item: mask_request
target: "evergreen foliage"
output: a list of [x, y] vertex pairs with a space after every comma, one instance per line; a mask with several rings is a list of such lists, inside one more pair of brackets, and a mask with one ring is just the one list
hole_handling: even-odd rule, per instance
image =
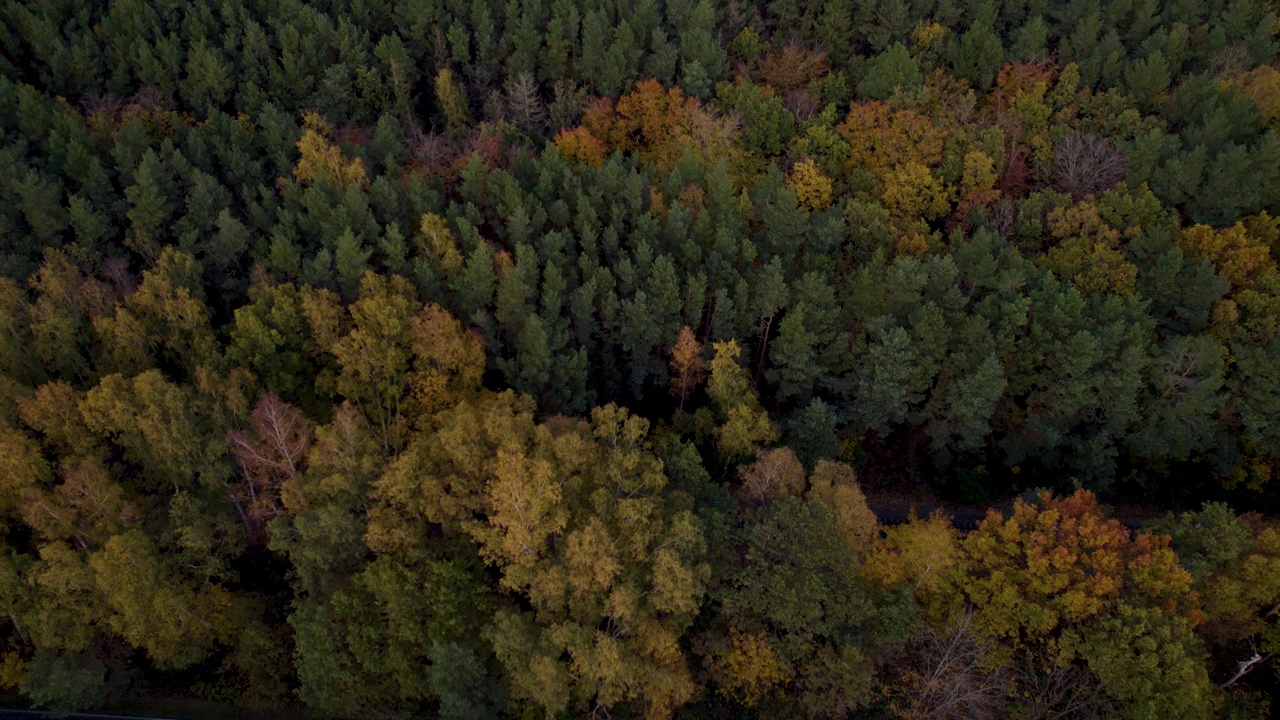
[[[1280, 500], [1280, 71], [1275, 1], [1047, 0], [1039, 3], [644, 0], [164, 3], [64, 0], [0, 5], [0, 605], [0, 688], [9, 700], [55, 711], [136, 709], [139, 696], [186, 698], [227, 716], [300, 710], [327, 717], [1267, 717], [1280, 639]], [[1137, 504], [1169, 514], [1136, 531], [1106, 509]], [[997, 507], [981, 523], [946, 502]], [[914, 513], [939, 498], [961, 519]]]

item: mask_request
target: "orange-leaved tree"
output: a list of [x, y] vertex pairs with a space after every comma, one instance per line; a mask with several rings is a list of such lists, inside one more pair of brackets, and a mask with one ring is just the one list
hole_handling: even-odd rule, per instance
[[942, 161], [944, 132], [928, 118], [911, 109], [897, 110], [883, 102], [855, 103], [845, 121], [836, 128], [849, 144], [849, 163], [851, 168], [862, 167], [878, 178], [891, 168], [909, 163], [915, 163], [931, 168]]
[[963, 592], [974, 607], [975, 630], [983, 636], [1015, 648], [1038, 645], [1055, 652], [1058, 634], [1067, 627], [1110, 615], [1122, 600], [1128, 604], [1158, 608], [1173, 614], [1186, 614], [1194, 622], [1198, 620], [1191, 578], [1169, 546], [1169, 537], [1139, 533], [1135, 538], [1119, 521], [1105, 518], [1093, 494], [1082, 489], [1068, 498], [1056, 498], [1046, 491], [1039, 494], [1035, 505], [1018, 499], [1008, 519], [993, 510], [964, 543], [970, 574], [962, 581]]
[[565, 161], [574, 164], [582, 164], [597, 168], [602, 165], [605, 153], [605, 146], [591, 131], [584, 127], [578, 127], [569, 129], [562, 129], [554, 139], [553, 144], [557, 154]]
[[1204, 647], [1193, 631], [1202, 618], [1190, 575], [1170, 546], [1170, 536], [1139, 532], [1135, 537], [1120, 522], [1105, 517], [1092, 494], [1082, 490], [1062, 499], [1042, 491], [1034, 504], [1019, 500], [1007, 519], [993, 511], [963, 543], [969, 567], [960, 587], [972, 606], [974, 636], [986, 646], [988, 668], [1007, 665], [1016, 669], [1018, 686], [1010, 696], [1010, 710], [1016, 716], [1040, 716], [1041, 710], [1061, 703], [1054, 686], [1114, 717], [1207, 717], [1214, 702], [1215, 690], [1206, 673]]
[[703, 355], [704, 349], [689, 326], [685, 326], [680, 332], [676, 343], [671, 352], [670, 364], [672, 372], [670, 393], [680, 399], [681, 410], [688, 397], [707, 377], [707, 361]]
[[584, 109], [582, 123], [585, 134], [561, 133], [555, 144], [564, 158], [590, 162], [596, 151], [590, 140], [595, 139], [604, 144], [603, 154], [619, 151], [633, 153], [663, 169], [669, 169], [688, 151], [705, 164], [710, 165], [721, 159], [732, 160], [739, 152], [735, 144], [739, 133], [735, 121], [715, 115], [695, 98], [686, 97], [678, 87], [664, 88], [657, 80], [650, 79], [638, 82], [635, 90], [612, 103], [606, 99], [597, 100]]

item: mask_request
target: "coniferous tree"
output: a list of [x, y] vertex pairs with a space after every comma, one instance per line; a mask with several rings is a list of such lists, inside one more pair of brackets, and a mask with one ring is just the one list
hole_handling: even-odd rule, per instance
[[897, 91], [912, 91], [917, 89], [924, 83], [920, 67], [904, 45], [900, 42], [893, 45], [874, 59], [856, 88], [860, 96], [874, 100], [888, 100]]
[[[140, 690], [213, 703], [210, 711], [483, 718], [536, 714], [978, 717], [1266, 717], [1280, 567], [1272, 486], [1280, 470], [1279, 84], [1274, 8], [1259, 2], [779, 2], [403, 2], [386, 12], [358, 3], [294, 4], [269, 18], [260, 7], [120, 3], [15, 4], [0, 15], [0, 545], [0, 687], [38, 708], [128, 710]], [[1093, 497], [1029, 494], [964, 535], [941, 514], [880, 526], [900, 488], [990, 504], [1039, 484], [1097, 489], [1103, 502], [1202, 506], [1134, 534], [1105, 517]]]
[[532, 74], [526, 71], [508, 77], [505, 86], [505, 99], [508, 113], [517, 126], [536, 139], [542, 135], [546, 118], [546, 110], [539, 95], [537, 85]]

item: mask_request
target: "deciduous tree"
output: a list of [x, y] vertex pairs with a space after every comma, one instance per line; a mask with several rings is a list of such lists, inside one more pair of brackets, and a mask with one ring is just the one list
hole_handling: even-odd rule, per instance
[[252, 434], [234, 429], [227, 431], [226, 442], [242, 471], [244, 481], [231, 489], [233, 503], [245, 513], [243, 519], [247, 526], [259, 530], [280, 511], [280, 484], [297, 479], [304, 469], [305, 458], [311, 442], [312, 426], [299, 409], [284, 403], [277, 395], [269, 393], [261, 397], [251, 416]]
[[[757, 648], [756, 655], [769, 661], [769, 666], [741, 662], [733, 647], [732, 636], [708, 639], [719, 686], [730, 694], [753, 688], [763, 697], [775, 685], [782, 695], [763, 707], [769, 712], [800, 711], [817, 717], [839, 717], [871, 699], [875, 685], [874, 674], [880, 652], [912, 632], [912, 617], [904, 594], [875, 592], [857, 577], [854, 561], [839, 534], [830, 511], [821, 503], [792, 497], [765, 510], [759, 520], [745, 528], [740, 539], [739, 563], [728, 569], [718, 594], [721, 602], [718, 621], [769, 645]], [[829, 597], [842, 597], [840, 604], [821, 601]], [[779, 671], [759, 676], [775, 663]]]
[[1008, 520], [993, 511], [963, 543], [970, 574], [962, 582], [964, 592], [975, 607], [975, 629], [979, 634], [1017, 648], [1036, 644], [1058, 649], [1058, 635], [1067, 628], [1109, 616], [1122, 600], [1173, 613], [1194, 607], [1190, 575], [1180, 567], [1166, 537], [1141, 534], [1134, 539], [1118, 521], [1104, 518], [1092, 493], [1082, 490], [1067, 498], [1055, 498], [1046, 492], [1039, 494], [1037, 506], [1018, 499]]
[[707, 389], [711, 400], [723, 421], [715, 430], [718, 446], [729, 457], [752, 456], [762, 446], [778, 439], [779, 433], [760, 404], [749, 375], [737, 362], [741, 351], [735, 340], [715, 343]]
[[504, 448], [495, 459], [494, 476], [485, 489], [485, 522], [471, 528], [487, 560], [500, 569], [502, 586], [526, 599], [533, 611], [499, 610], [487, 635], [511, 677], [513, 696], [529, 700], [547, 711], [633, 706], [649, 717], [666, 717], [695, 694], [695, 687], [678, 640], [695, 616], [708, 577], [703, 536], [692, 514], [664, 495], [666, 477], [647, 443], [647, 422], [611, 405], [594, 410], [591, 427], [572, 421], [538, 428], [529, 445]]
[[681, 410], [690, 393], [694, 391], [707, 379], [707, 362], [703, 356], [704, 348], [690, 328], [686, 325], [681, 331], [676, 343], [672, 348], [670, 364], [672, 373], [670, 393], [679, 398], [679, 406]]

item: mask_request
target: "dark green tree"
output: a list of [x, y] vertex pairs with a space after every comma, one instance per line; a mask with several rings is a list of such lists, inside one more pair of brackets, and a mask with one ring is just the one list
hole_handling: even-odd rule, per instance
[[897, 42], [871, 61], [862, 79], [857, 86], [858, 94], [862, 97], [875, 100], [888, 100], [898, 90], [910, 92], [919, 88], [923, 85], [923, 76], [919, 65], [902, 43]]

